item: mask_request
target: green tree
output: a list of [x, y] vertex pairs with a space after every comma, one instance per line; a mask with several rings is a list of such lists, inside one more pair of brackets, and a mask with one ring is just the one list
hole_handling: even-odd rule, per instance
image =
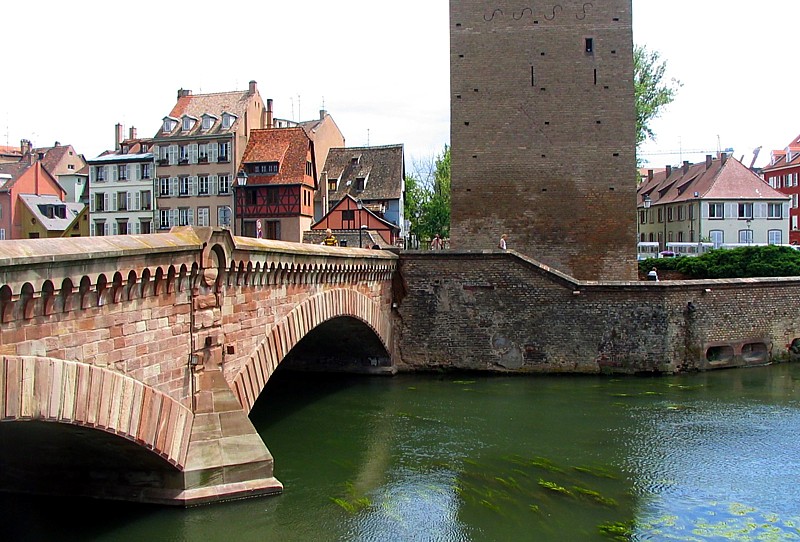
[[642, 143], [649, 139], [654, 139], [655, 135], [650, 126], [651, 121], [659, 116], [664, 107], [674, 100], [678, 90], [682, 85], [677, 79], [671, 79], [665, 82], [666, 61], [662, 61], [658, 52], [649, 50], [644, 46], [635, 45], [634, 50], [634, 83], [636, 114], [636, 136], [637, 154]]
[[450, 148], [446, 145], [442, 153], [434, 158], [414, 163], [414, 173], [406, 177], [405, 205], [404, 209], [405, 215], [411, 222], [411, 233], [415, 235], [422, 241], [427, 242], [437, 234], [445, 238], [449, 237], [450, 223], [450, 189], [451, 169]]

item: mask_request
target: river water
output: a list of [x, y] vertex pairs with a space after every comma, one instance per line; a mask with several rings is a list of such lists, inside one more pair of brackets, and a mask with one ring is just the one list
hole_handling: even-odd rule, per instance
[[286, 485], [284, 494], [183, 510], [125, 503], [6, 495], [0, 496], [0, 540], [199, 541], [245, 542], [250, 541], [415, 541], [424, 542], [664, 540], [800, 540], [800, 363], [672, 377], [626, 378], [573, 376], [493, 377], [468, 375], [361, 377], [276, 373], [250, 416], [275, 457], [275, 475]]

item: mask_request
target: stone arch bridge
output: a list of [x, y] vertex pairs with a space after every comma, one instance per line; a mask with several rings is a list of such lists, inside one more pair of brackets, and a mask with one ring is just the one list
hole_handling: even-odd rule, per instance
[[396, 351], [392, 322], [392, 284], [398, 257], [391, 252], [308, 245], [235, 237], [227, 231], [177, 227], [167, 234], [0, 242], [0, 440], [0, 487], [11, 490], [85, 495], [148, 502], [190, 505], [282, 491], [282, 485], [273, 476], [273, 459], [247, 415], [278, 364], [291, 357], [296, 364], [370, 372], [394, 371]]

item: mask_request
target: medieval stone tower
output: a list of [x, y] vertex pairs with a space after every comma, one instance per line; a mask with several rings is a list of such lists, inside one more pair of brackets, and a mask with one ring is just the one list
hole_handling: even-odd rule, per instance
[[495, 247], [501, 234], [509, 233], [509, 247], [577, 278], [589, 280], [635, 280], [635, 113], [633, 83], [632, 0], [549, 0], [450, 0], [451, 76], [452, 212], [451, 236], [453, 249], [482, 249]]

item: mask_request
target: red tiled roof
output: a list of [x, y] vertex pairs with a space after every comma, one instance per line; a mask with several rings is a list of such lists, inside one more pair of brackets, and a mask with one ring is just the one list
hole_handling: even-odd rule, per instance
[[251, 130], [247, 146], [242, 159], [242, 165], [279, 162], [279, 172], [275, 174], [252, 174], [248, 172], [248, 185], [303, 184], [314, 184], [313, 177], [306, 175], [306, 165], [309, 153], [312, 149], [312, 143], [303, 128], [274, 128], [272, 129], [257, 129]]
[[643, 183], [637, 190], [637, 205], [641, 205], [645, 195], [649, 196], [653, 205], [672, 203], [700, 198], [709, 199], [786, 199], [785, 195], [772, 188], [757, 175], [734, 158], [730, 157], [723, 162], [719, 160], [712, 160], [710, 164], [702, 163], [674, 168], [670, 172], [666, 171], [654, 175], [653, 180]]
[[[250, 94], [250, 90], [202, 94], [188, 94], [180, 96], [168, 116], [179, 121], [172, 133], [166, 135], [160, 128], [155, 137], [157, 138], [181, 135], [180, 136], [204, 134], [210, 135], [235, 131], [237, 124], [244, 118], [249, 102], [257, 94]], [[185, 115], [198, 119], [194, 126], [188, 133], [182, 130], [181, 118]], [[236, 115], [237, 119], [229, 128], [222, 129], [222, 114], [225, 112]], [[207, 131], [202, 131], [202, 117], [205, 113], [217, 118], [212, 127]]]

